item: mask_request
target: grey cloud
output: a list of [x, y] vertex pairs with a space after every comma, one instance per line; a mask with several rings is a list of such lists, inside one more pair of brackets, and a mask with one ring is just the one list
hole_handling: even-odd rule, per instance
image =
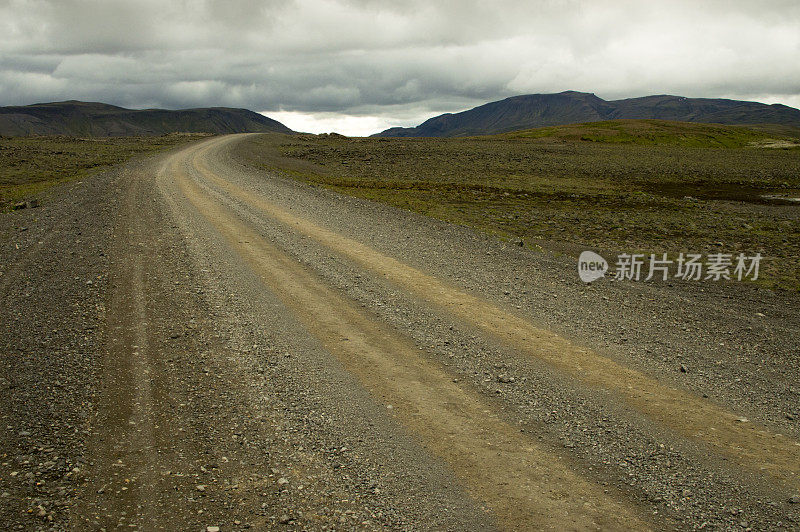
[[519, 93], [586, 90], [610, 99], [656, 93], [747, 98], [785, 98], [789, 103], [800, 101], [800, 4], [794, 1], [748, 2], [605, 2], [572, 0], [530, 1], [466, 1], [310, 0], [285, 1], [217, 0], [51, 0], [0, 0], [0, 104], [6, 105], [72, 98], [103, 101], [134, 107], [240, 106], [265, 111], [335, 112], [386, 116], [446, 112]]

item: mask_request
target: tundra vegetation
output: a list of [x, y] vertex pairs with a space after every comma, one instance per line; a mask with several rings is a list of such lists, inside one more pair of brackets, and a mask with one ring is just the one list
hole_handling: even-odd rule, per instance
[[32, 197], [53, 185], [82, 178], [113, 165], [121, 163], [135, 156], [169, 148], [205, 136], [204, 134], [169, 134], [161, 136], [80, 138], [59, 136], [14, 137], [0, 137], [0, 211], [9, 209], [21, 200]]

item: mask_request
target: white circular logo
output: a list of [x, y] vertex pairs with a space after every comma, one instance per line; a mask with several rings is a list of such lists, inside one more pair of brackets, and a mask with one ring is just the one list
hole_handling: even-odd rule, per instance
[[608, 268], [608, 263], [603, 257], [596, 253], [591, 251], [583, 251], [579, 257], [578, 264], [578, 272], [581, 280], [588, 283], [592, 282], [604, 276]]

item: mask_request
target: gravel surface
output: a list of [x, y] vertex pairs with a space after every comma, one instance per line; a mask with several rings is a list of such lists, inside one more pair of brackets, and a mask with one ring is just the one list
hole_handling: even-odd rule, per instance
[[6, 529], [64, 528], [87, 464], [86, 445], [89, 419], [95, 408], [96, 376], [102, 356], [104, 303], [108, 274], [108, 249], [116, 202], [109, 186], [118, 174], [111, 172], [92, 179], [53, 189], [41, 200], [41, 207], [17, 211], [0, 216], [0, 301], [0, 416], [3, 429], [0, 433], [0, 518]]
[[[310, 328], [179, 192], [168, 168], [177, 158], [168, 153], [50, 191], [37, 207], [0, 216], [0, 324], [0, 414], [6, 430], [0, 434], [0, 520], [10, 529], [94, 529], [122, 525], [144, 529], [254, 528], [487, 530], [503, 526], [457, 466], [444, 459], [312, 333]], [[670, 386], [704, 398], [775, 433], [799, 439], [798, 295], [739, 284], [599, 282], [588, 286], [579, 281], [573, 259], [522, 248], [411, 213], [314, 188], [251, 167], [245, 137], [206, 160], [211, 171], [297, 215], [368, 246]], [[194, 175], [210, 196], [388, 332], [404, 337], [469, 397], [478, 397], [489, 413], [617, 499], [655, 528], [790, 529], [800, 528], [799, 479], [779, 482], [767, 474], [739, 466], [701, 440], [682, 435], [650, 419], [608, 391], [586, 385], [486, 334], [473, 324], [435, 308], [356, 262], [297, 232]]]
[[[245, 146], [225, 165], [242, 168], [242, 176], [230, 171], [226, 176], [314, 221], [526, 316], [532, 321], [676, 387], [696, 393], [779, 432], [797, 439], [800, 381], [797, 374], [799, 317], [796, 294], [759, 289], [742, 284], [601, 282], [586, 286], [578, 279], [574, 259], [522, 249], [461, 228], [393, 208], [335, 194], [324, 189], [304, 187], [276, 175], [253, 180]], [[756, 475], [731, 469], [696, 442], [680, 439], [665, 429], [646, 424], [604, 397], [606, 392], [579, 387], [544, 367], [484, 339], [477, 332], [426, 309], [377, 277], [368, 275], [306, 239], [291, 238], [282, 227], [265, 222], [263, 227], [299, 258], [378, 314], [413, 335], [419, 344], [452, 368], [455, 377], [471, 381], [473, 385], [497, 397], [510, 414], [548, 436], [609, 482], [626, 487], [632, 495], [681, 523], [679, 527], [709, 525], [738, 528], [743, 522], [762, 528], [798, 526], [798, 508], [789, 502], [792, 490], [776, 489]], [[515, 383], [500, 383], [501, 376], [514, 376]]]

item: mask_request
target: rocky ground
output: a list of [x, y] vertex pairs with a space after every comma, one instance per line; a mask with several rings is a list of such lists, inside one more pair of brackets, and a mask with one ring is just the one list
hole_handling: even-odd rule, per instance
[[105, 336], [103, 327], [109, 268], [108, 252], [117, 202], [110, 190], [116, 174], [107, 174], [101, 177], [53, 189], [38, 208], [20, 210], [0, 216], [3, 252], [0, 256], [0, 292], [2, 300], [0, 307], [0, 373], [2, 430], [0, 452], [0, 519], [7, 529], [64, 527], [90, 461], [86, 449], [89, 421], [96, 408], [95, 395]]
[[[585, 508], [614, 506], [637, 528], [795, 529], [800, 526], [800, 480], [790, 460], [799, 437], [798, 295], [744, 284], [608, 282], [583, 285], [571, 257], [524, 248], [405, 211], [305, 185], [259, 169], [233, 141], [213, 139], [204, 146], [178, 150], [57, 188], [42, 196], [39, 207], [0, 215], [0, 324], [0, 422], [0, 520], [10, 529], [265, 529], [494, 529], [524, 522], [550, 528], [560, 518], [567, 528], [616, 527]], [[775, 456], [748, 455], [707, 435], [684, 433], [664, 416], [625, 399], [625, 392], [587, 383], [579, 371], [567, 371], [484, 329], [479, 316], [449, 311], [395, 275], [397, 271], [418, 272], [444, 284], [448, 297], [466, 293], [483, 308], [499, 310], [556, 336], [578, 354], [582, 348], [697, 402], [750, 423], [776, 449]], [[554, 487], [554, 476], [570, 480], [545, 504], [533, 499], [508, 509], [502, 501], [526, 489]], [[341, 236], [395, 262], [382, 271], [337, 244]], [[482, 456], [487, 443], [473, 428], [487, 428], [512, 445]], [[549, 473], [523, 481], [543, 458], [551, 464]], [[524, 469], [501, 459], [526, 449]], [[459, 441], [429, 427], [444, 421]], [[573, 507], [569, 486], [586, 499]], [[304, 224], [287, 225], [289, 214]]]

